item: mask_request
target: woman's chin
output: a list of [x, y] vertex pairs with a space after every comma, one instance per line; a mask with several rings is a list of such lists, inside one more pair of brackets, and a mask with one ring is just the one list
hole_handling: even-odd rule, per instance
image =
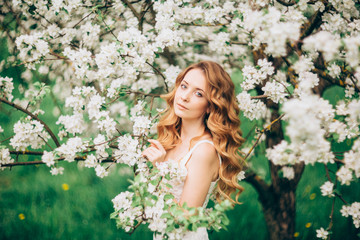
[[181, 111], [176, 109], [175, 110], [174, 112], [177, 117], [182, 118], [183, 118], [185, 114]]

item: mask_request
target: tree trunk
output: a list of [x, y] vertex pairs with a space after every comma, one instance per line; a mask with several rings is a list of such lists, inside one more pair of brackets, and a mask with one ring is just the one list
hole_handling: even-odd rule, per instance
[[269, 190], [268, 198], [263, 203], [263, 209], [264, 215], [269, 233], [270, 240], [282, 240], [293, 239], [294, 234], [295, 230], [295, 218], [296, 214], [295, 203], [295, 189], [288, 184], [284, 181], [281, 185], [275, 188], [272, 186]]
[[[271, 185], [267, 185], [264, 181], [257, 178], [255, 174], [249, 180], [259, 193], [259, 200], [261, 201], [270, 239], [273, 240], [282, 240], [293, 239], [295, 231], [296, 207], [296, 200], [295, 196], [296, 188], [304, 169], [304, 164], [296, 164], [294, 167], [295, 177], [291, 180], [279, 176], [278, 171], [283, 167], [275, 165], [270, 161], [269, 161], [271, 180]], [[266, 145], [270, 148], [281, 142], [284, 138], [280, 120], [272, 125], [271, 129], [272, 130], [266, 133]], [[271, 122], [279, 117], [278, 111], [274, 110], [271, 117]]]

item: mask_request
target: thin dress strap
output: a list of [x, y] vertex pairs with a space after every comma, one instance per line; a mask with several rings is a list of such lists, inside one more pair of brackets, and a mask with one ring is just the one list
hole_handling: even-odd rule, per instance
[[[198, 142], [197, 142], [193, 148], [189, 151], [181, 161], [180, 164], [184, 166], [186, 165], [186, 164], [189, 160], [193, 152], [197, 147], [198, 146], [203, 143], [208, 143], [214, 146], [214, 143], [212, 141], [208, 140], [202, 140]], [[221, 157], [218, 152], [217, 154], [220, 162], [220, 166], [222, 164]]]

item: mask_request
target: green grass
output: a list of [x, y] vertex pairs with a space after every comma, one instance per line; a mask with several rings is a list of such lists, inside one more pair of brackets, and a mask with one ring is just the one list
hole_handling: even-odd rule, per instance
[[[116, 229], [115, 221], [109, 219], [109, 214], [113, 211], [111, 199], [121, 192], [125, 190], [128, 184], [127, 179], [116, 173], [117, 169], [107, 178], [101, 179], [96, 176], [93, 169], [79, 168], [74, 164], [61, 164], [66, 165], [64, 175], [52, 176], [46, 166], [38, 166], [18, 167], [0, 173], [0, 217], [0, 239], [130, 239], [129, 235]], [[133, 237], [146, 235], [150, 240], [152, 234], [147, 231], [137, 231]], [[25, 219], [21, 220], [19, 216], [21, 214], [25, 215]], [[63, 184], [67, 185], [69, 190], [64, 190]]]
[[[107, 178], [101, 179], [96, 176], [93, 169], [81, 168], [72, 163], [62, 163], [65, 168], [64, 175], [52, 176], [45, 165], [38, 166], [14, 167], [11, 171], [7, 170], [0, 172], [0, 239], [152, 239], [152, 233], [143, 225], [131, 235], [117, 229], [114, 221], [109, 219], [109, 214], [113, 211], [111, 199], [126, 189], [130, 175], [118, 172], [122, 170], [117, 166]], [[331, 209], [332, 199], [322, 197], [318, 187], [323, 183], [325, 172], [322, 165], [318, 164], [313, 167], [307, 166], [297, 192], [297, 220], [296, 231], [300, 235], [295, 239], [315, 239], [315, 229], [327, 226]], [[250, 185], [242, 183], [246, 190], [239, 199], [243, 204], [236, 206], [234, 210], [227, 212], [231, 222], [228, 227], [228, 231], [210, 232], [209, 239], [240, 239], [244, 240], [257, 239], [268, 239], [266, 227], [260, 204], [257, 199], [257, 193]], [[356, 230], [350, 219], [342, 217], [339, 212], [341, 203], [337, 200], [334, 217], [334, 234], [332, 239], [356, 239]], [[353, 201], [360, 190], [359, 182], [347, 187], [342, 187], [345, 199]], [[69, 188], [66, 192], [61, 185], [67, 184]], [[21, 220], [18, 214], [24, 214], [25, 219]], [[308, 223], [312, 223], [309, 228], [304, 226]]]

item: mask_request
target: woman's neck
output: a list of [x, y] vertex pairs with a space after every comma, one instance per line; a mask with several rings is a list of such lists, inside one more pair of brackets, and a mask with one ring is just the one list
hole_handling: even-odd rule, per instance
[[189, 143], [192, 138], [199, 136], [203, 134], [205, 130], [205, 126], [202, 119], [195, 120], [186, 120], [182, 119], [181, 132], [181, 139], [183, 143]]

